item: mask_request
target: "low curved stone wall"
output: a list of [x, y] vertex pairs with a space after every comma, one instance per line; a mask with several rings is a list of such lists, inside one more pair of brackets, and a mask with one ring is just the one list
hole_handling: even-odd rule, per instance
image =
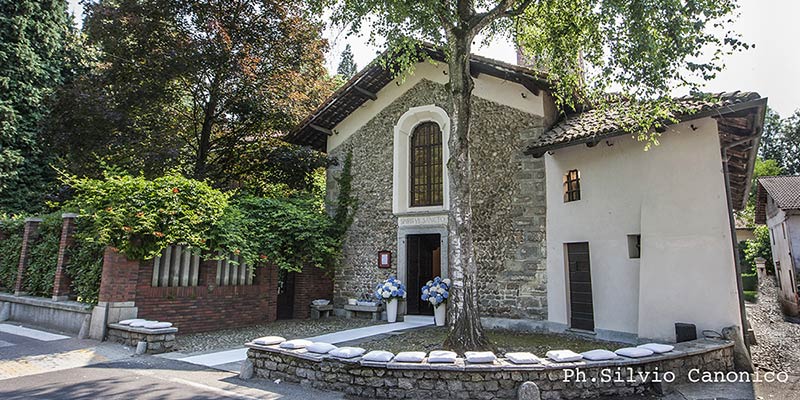
[[407, 363], [392, 362], [384, 363], [365, 362], [357, 358], [348, 360], [316, 355], [302, 350], [287, 350], [274, 346], [264, 346], [248, 343], [248, 360], [252, 362], [256, 377], [273, 380], [279, 379], [320, 389], [336, 391], [367, 398], [398, 399], [436, 398], [441, 399], [515, 399], [520, 385], [527, 381], [535, 381], [541, 392], [542, 399], [573, 399], [600, 396], [616, 396], [643, 393], [648, 389], [662, 390], [672, 384], [685, 382], [692, 378], [700, 378], [702, 372], [733, 371], [733, 341], [702, 339], [678, 344], [672, 352], [636, 359], [621, 358], [602, 362], [583, 361], [572, 363], [555, 363], [545, 360], [541, 364], [515, 365], [502, 358], [492, 364], [470, 364], [459, 358], [455, 364]]

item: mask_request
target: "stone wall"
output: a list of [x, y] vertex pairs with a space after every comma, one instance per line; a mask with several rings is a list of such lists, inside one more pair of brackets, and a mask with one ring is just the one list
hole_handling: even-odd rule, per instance
[[176, 334], [178, 330], [174, 328], [151, 329], [130, 327], [116, 324], [112, 324], [108, 326], [107, 336], [107, 340], [113, 342], [136, 348], [139, 342], [143, 342], [147, 343], [145, 352], [148, 354], [158, 354], [172, 351], [176, 345]]
[[[542, 320], [546, 318], [544, 162], [523, 155], [526, 143], [543, 130], [545, 122], [542, 118], [473, 96], [472, 162], [473, 170], [474, 232], [480, 287], [480, 307], [484, 316]], [[348, 151], [352, 151], [353, 193], [360, 204], [344, 244], [344, 264], [335, 272], [334, 289], [334, 303], [339, 308], [350, 298], [356, 298], [366, 292], [371, 292], [375, 284], [397, 270], [397, 218], [392, 213], [393, 159], [393, 128], [402, 114], [412, 107], [433, 104], [445, 110], [450, 108], [444, 86], [427, 80], [423, 80], [379, 113], [329, 154], [339, 161], [339, 165], [329, 168], [328, 199], [332, 205], [338, 192], [334, 177], [339, 176], [342, 162]], [[377, 269], [377, 255], [380, 250], [393, 251], [392, 269], [382, 270]]]
[[[541, 392], [542, 399], [573, 399], [600, 396], [627, 396], [653, 391], [669, 390], [669, 385], [686, 382], [692, 369], [710, 372], [718, 371], [727, 372], [733, 369], [733, 343], [726, 341], [699, 340], [676, 345], [674, 352], [637, 359], [556, 364], [545, 361], [541, 364], [523, 366], [512, 364], [502, 359], [493, 364], [465, 364], [460, 358], [456, 364], [367, 363], [358, 359], [346, 360], [311, 355], [303, 350], [282, 350], [276, 346], [259, 346], [249, 343], [248, 358], [253, 364], [255, 377], [272, 380], [278, 379], [324, 390], [338, 391], [365, 398], [413, 399], [434, 397], [440, 399], [515, 399], [520, 385], [527, 381], [535, 382]], [[675, 379], [672, 383], [665, 382], [666, 372], [674, 373]]]

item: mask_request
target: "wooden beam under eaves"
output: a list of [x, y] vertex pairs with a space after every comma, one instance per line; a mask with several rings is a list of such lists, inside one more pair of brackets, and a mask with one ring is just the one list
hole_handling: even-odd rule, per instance
[[333, 131], [327, 128], [325, 128], [315, 124], [309, 124], [309, 127], [320, 132], [327, 134], [328, 136], [332, 136], [334, 133]]
[[374, 93], [358, 86], [353, 86], [354, 90], [360, 95], [369, 99], [373, 101], [377, 100], [377, 95]]

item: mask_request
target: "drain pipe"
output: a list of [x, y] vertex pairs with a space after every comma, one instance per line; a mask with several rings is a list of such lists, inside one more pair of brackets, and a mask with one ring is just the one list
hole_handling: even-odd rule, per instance
[[742, 139], [722, 147], [722, 159], [728, 211], [731, 239], [734, 258], [734, 269], [737, 286], [738, 297], [741, 322], [741, 336], [748, 353], [750, 352], [750, 345], [747, 340], [747, 319], [743, 296], [743, 287], [741, 275], [738, 245], [736, 237], [735, 222], [730, 184], [730, 180], [728, 168], [728, 158], [727, 151], [734, 147], [757, 139], [761, 133], [759, 128], [757, 134]]

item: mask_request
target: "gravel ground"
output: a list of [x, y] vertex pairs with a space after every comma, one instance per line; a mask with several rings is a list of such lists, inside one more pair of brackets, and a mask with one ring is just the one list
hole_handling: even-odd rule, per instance
[[[560, 335], [544, 333], [525, 333], [502, 330], [487, 330], [487, 335], [491, 342], [495, 344], [500, 354], [513, 351], [529, 351], [543, 358], [547, 351], [557, 349], [570, 349], [577, 352], [581, 352], [600, 348], [613, 349], [628, 346], [620, 343], [593, 340], [575, 335]], [[360, 341], [358, 345], [368, 350], [386, 350], [396, 353], [402, 351], [428, 351], [440, 349], [447, 333], [446, 329], [442, 327], [430, 327], [393, 333]]]
[[210, 332], [182, 335], [178, 335], [178, 351], [185, 353], [201, 352], [242, 347], [244, 343], [259, 337], [273, 335], [284, 337], [288, 339], [305, 338], [334, 332], [379, 324], [385, 322], [375, 322], [365, 319], [349, 319], [332, 317], [318, 320], [281, 320], [269, 323], [240, 328], [226, 329]]
[[800, 324], [788, 322], [784, 319], [777, 297], [777, 290], [772, 277], [761, 282], [757, 303], [746, 303], [747, 314], [755, 333], [758, 345], [750, 347], [755, 366], [760, 370], [778, 372], [782, 371], [800, 373]]

